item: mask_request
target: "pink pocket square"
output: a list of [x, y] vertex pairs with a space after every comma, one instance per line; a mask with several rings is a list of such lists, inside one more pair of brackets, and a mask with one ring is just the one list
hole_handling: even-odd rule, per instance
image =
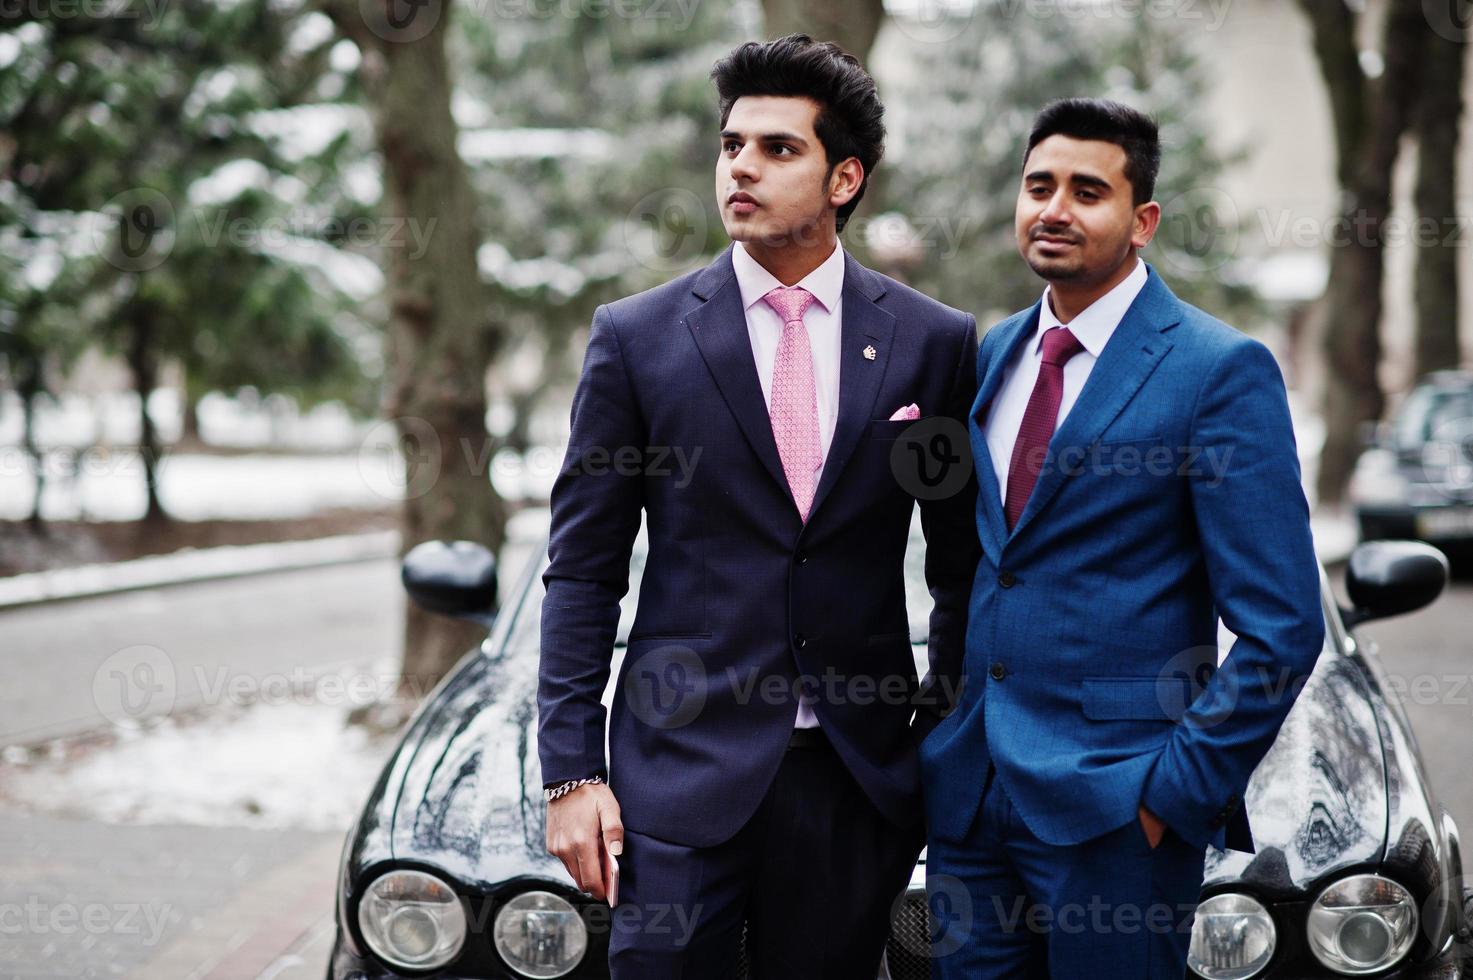
[[897, 410], [889, 417], [889, 421], [916, 420], [920, 418], [920, 411], [916, 403], [912, 403]]

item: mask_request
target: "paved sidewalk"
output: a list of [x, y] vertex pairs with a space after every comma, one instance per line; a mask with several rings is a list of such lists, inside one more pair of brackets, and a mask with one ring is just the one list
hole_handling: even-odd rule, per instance
[[332, 931], [334, 881], [342, 833], [169, 826], [124, 826], [56, 817], [2, 813], [0, 823], [0, 980], [131, 977], [146, 980], [255, 980], [324, 976]]

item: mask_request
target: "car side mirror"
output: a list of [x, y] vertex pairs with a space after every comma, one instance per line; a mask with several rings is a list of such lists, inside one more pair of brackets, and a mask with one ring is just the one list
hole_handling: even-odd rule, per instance
[[1429, 605], [1443, 590], [1449, 577], [1449, 563], [1441, 551], [1422, 542], [1395, 540], [1368, 541], [1355, 548], [1349, 559], [1346, 575], [1346, 587], [1353, 608], [1341, 612], [1347, 628], [1372, 620], [1406, 613]]
[[401, 579], [408, 594], [415, 603], [428, 611], [448, 616], [482, 621], [497, 614], [498, 570], [495, 555], [483, 545], [468, 541], [426, 541], [413, 548], [403, 557]]

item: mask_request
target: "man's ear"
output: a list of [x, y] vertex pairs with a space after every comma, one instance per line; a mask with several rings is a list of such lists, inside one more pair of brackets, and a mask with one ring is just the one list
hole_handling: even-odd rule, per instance
[[856, 157], [850, 157], [835, 166], [831, 172], [828, 183], [828, 196], [830, 205], [837, 209], [852, 200], [863, 184], [865, 178], [864, 167]]
[[1161, 208], [1158, 202], [1153, 201], [1136, 206], [1133, 221], [1131, 244], [1137, 250], [1144, 248], [1151, 242], [1159, 226], [1161, 215]]

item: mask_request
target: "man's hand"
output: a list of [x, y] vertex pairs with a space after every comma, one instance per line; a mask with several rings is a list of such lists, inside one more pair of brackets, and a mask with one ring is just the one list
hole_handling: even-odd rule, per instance
[[1143, 806], [1139, 806], [1139, 820], [1152, 849], [1157, 848], [1163, 837], [1167, 826], [1157, 816]]
[[547, 805], [547, 847], [549, 852], [560, 859], [579, 888], [597, 900], [606, 900], [603, 866], [603, 849], [605, 845], [615, 857], [622, 854], [624, 832], [619, 804], [607, 785], [594, 783], [581, 786]]

